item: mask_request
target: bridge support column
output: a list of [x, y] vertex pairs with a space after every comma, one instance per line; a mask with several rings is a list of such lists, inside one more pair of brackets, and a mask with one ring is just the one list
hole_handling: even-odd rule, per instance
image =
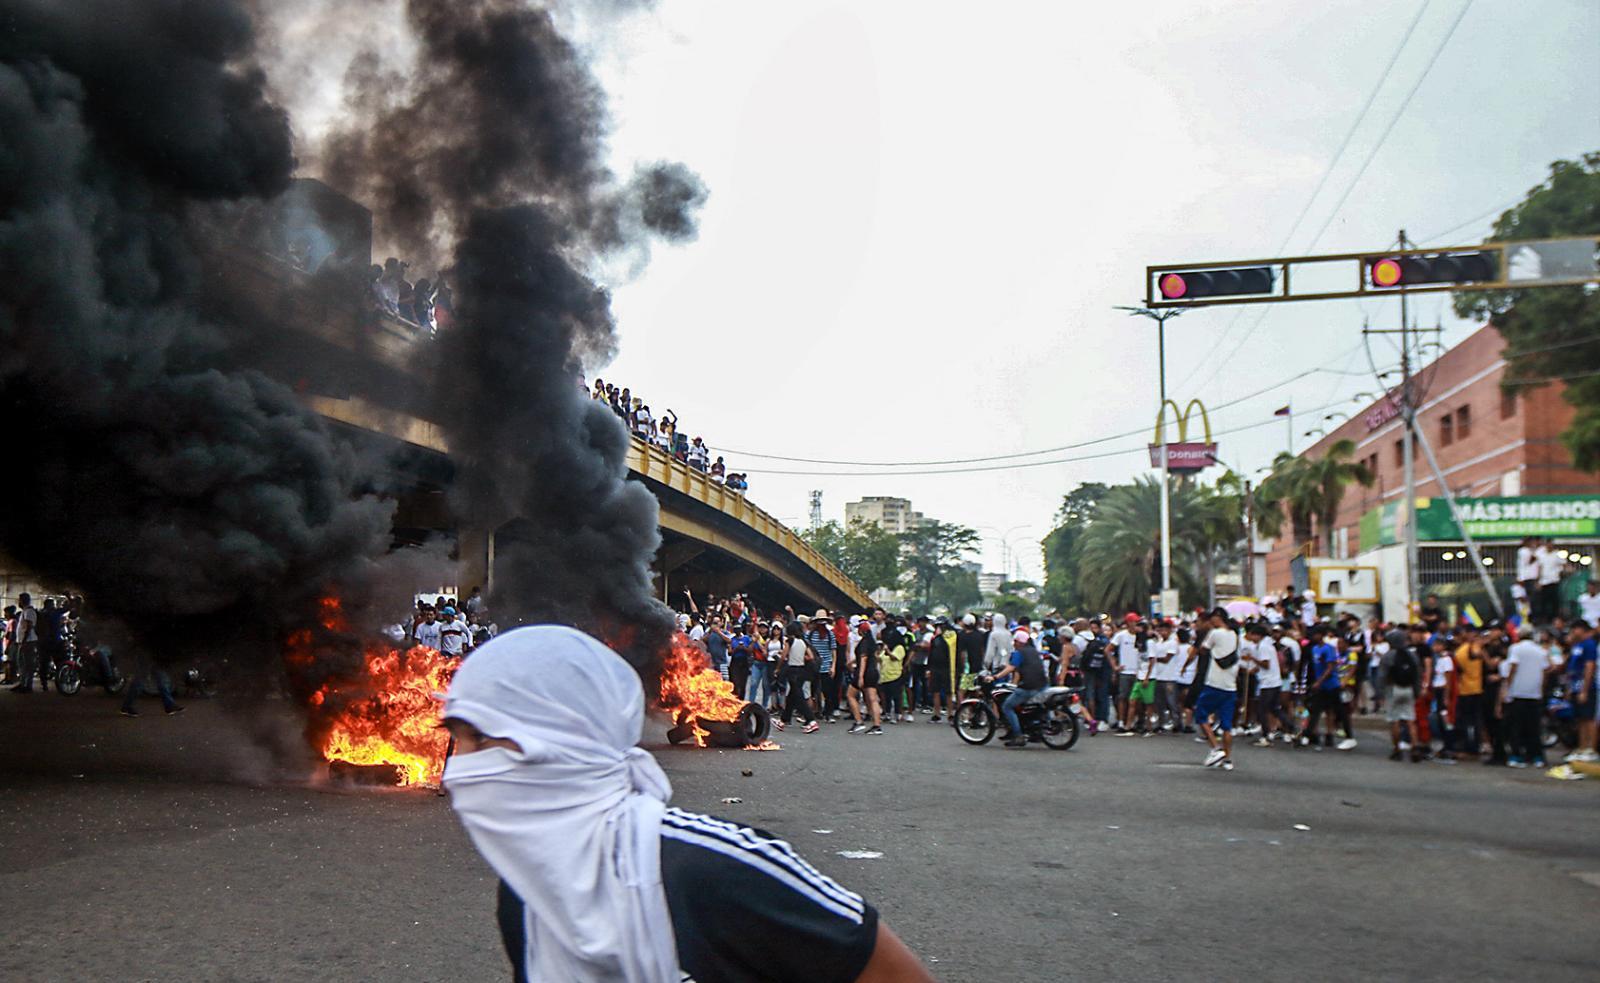
[[491, 583], [494, 566], [494, 535], [493, 530], [465, 527], [457, 531], [458, 576], [459, 588], [464, 593], [470, 591], [473, 586], [481, 586], [487, 595], [491, 590]]
[[670, 604], [671, 573], [704, 553], [705, 549], [703, 545], [690, 541], [680, 541], [663, 546], [657, 553], [655, 564], [657, 571], [657, 584], [662, 602]]

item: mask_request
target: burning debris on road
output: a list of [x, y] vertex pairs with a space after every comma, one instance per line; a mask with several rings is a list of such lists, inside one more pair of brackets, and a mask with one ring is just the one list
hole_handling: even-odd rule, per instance
[[712, 668], [707, 653], [679, 632], [673, 636], [671, 647], [661, 666], [658, 706], [673, 715], [676, 724], [667, 734], [673, 745], [691, 741], [698, 747], [707, 747], [708, 743], [723, 747], [775, 750], [779, 746], [767, 740], [770, 729], [770, 716], [765, 708], [734, 695], [732, 684]]

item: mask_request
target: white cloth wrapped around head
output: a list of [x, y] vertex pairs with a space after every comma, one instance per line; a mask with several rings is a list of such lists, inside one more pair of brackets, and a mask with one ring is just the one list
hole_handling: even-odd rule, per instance
[[652, 756], [636, 745], [641, 735], [645, 695], [635, 670], [600, 641], [570, 627], [547, 625], [510, 630], [485, 644], [464, 661], [447, 694], [443, 716], [470, 724], [487, 736], [515, 741], [520, 750], [496, 747], [450, 758], [442, 777], [455, 809], [479, 852], [524, 902], [527, 948], [524, 958], [530, 982], [621, 981], [628, 983], [677, 983], [679, 976], [673, 932], [660, 875], [660, 823], [672, 786]]

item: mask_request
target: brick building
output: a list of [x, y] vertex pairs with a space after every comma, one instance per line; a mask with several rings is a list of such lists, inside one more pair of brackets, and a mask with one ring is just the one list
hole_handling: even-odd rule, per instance
[[[1560, 383], [1505, 392], [1500, 380], [1518, 377], [1502, 356], [1505, 341], [1492, 326], [1485, 326], [1420, 370], [1418, 425], [1432, 446], [1451, 492], [1478, 507], [1469, 516], [1469, 528], [1480, 542], [1492, 574], [1510, 573], [1521, 535], [1548, 534], [1572, 554], [1575, 572], [1588, 572], [1600, 540], [1600, 498], [1600, 477], [1575, 470], [1559, 437], [1574, 416]], [[1356, 442], [1356, 457], [1377, 475], [1373, 487], [1348, 486], [1332, 537], [1332, 557], [1379, 568], [1385, 617], [1403, 615], [1405, 586], [1403, 474], [1404, 429], [1397, 410], [1386, 394], [1345, 420], [1302, 453], [1315, 458], [1341, 438]], [[1419, 570], [1424, 588], [1476, 580], [1435, 477], [1420, 447], [1416, 448], [1416, 486], [1420, 549]], [[1274, 542], [1266, 558], [1267, 584], [1277, 591], [1292, 582], [1291, 560], [1299, 551], [1286, 535]], [[1497, 521], [1514, 511], [1527, 522]]]

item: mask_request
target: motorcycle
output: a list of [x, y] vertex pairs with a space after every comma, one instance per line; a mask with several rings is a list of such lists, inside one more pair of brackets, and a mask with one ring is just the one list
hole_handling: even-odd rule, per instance
[[84, 684], [103, 687], [107, 695], [118, 695], [127, 684], [127, 679], [116, 667], [106, 646], [96, 646], [90, 650], [89, 656], [86, 660], [74, 637], [68, 635], [65, 654], [55, 673], [56, 691], [63, 696], [74, 696]]
[[[1071, 748], [1080, 737], [1080, 726], [1074, 705], [1077, 690], [1063, 686], [1045, 688], [1038, 696], [1016, 708], [1023, 735], [1030, 742], [1040, 742], [1053, 749], [1064, 750]], [[956, 705], [955, 730], [963, 742], [976, 746], [990, 742], [1004, 719], [1001, 705], [1017, 687], [1010, 682], [996, 684], [992, 674], [982, 673], [977, 680], [981, 696], [968, 698]]]

